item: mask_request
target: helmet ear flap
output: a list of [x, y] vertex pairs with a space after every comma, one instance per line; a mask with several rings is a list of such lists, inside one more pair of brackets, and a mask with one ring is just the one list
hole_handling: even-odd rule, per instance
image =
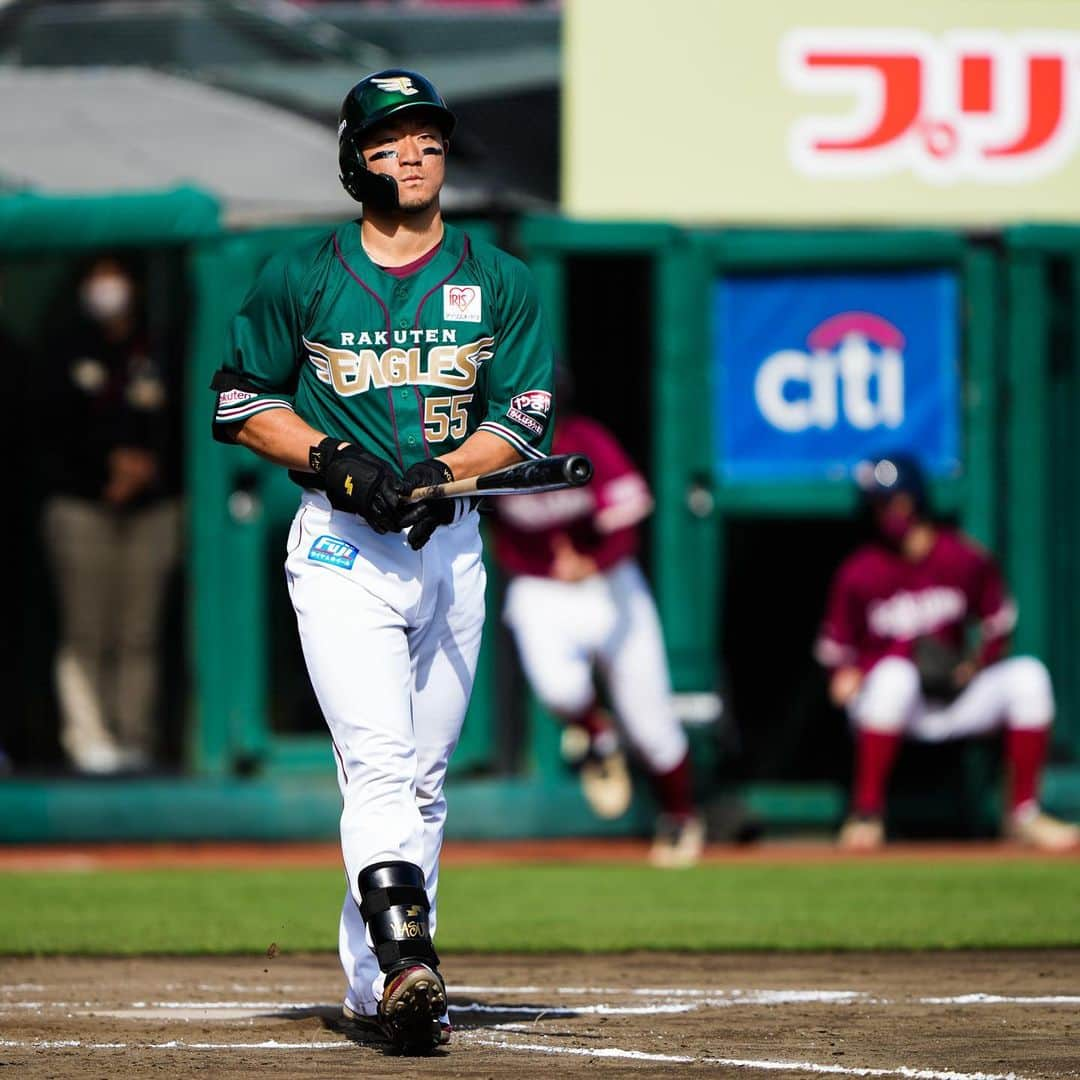
[[394, 210], [399, 206], [397, 182], [391, 176], [373, 173], [367, 168], [362, 152], [354, 139], [344, 132], [339, 144], [339, 178], [347, 193], [355, 200], [385, 210]]

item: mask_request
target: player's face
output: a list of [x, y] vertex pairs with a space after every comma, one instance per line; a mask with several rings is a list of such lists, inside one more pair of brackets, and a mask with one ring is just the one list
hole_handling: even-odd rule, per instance
[[445, 156], [448, 145], [432, 119], [421, 114], [410, 118], [393, 118], [369, 133], [362, 146], [365, 162], [371, 172], [392, 176], [397, 182], [400, 209], [408, 213], [418, 213], [431, 207], [437, 199], [445, 178]]
[[874, 510], [874, 522], [879, 533], [888, 543], [899, 544], [916, 521], [915, 502], [907, 493], [898, 493], [887, 499], [876, 503]]

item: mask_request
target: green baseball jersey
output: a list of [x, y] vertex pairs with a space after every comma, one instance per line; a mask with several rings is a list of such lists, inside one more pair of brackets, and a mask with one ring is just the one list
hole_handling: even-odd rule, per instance
[[291, 409], [318, 430], [355, 443], [404, 469], [420, 460], [452, 451], [477, 429], [501, 437], [528, 459], [547, 455], [552, 437], [553, 351], [530, 274], [519, 260], [448, 225], [438, 253], [414, 272], [398, 278], [374, 264], [362, 248], [359, 224], [350, 220], [322, 239], [270, 258], [233, 321], [230, 356], [211, 384], [218, 392], [214, 421], [215, 431], [271, 408]]

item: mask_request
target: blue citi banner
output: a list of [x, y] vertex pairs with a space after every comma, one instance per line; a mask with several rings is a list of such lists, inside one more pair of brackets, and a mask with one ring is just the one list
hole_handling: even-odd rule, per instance
[[951, 475], [959, 469], [960, 353], [958, 290], [954, 273], [944, 270], [905, 272], [730, 277], [716, 281], [713, 294], [714, 427], [719, 474], [728, 482], [832, 479], [847, 475], [861, 459], [903, 448], [917, 454], [930, 474]]

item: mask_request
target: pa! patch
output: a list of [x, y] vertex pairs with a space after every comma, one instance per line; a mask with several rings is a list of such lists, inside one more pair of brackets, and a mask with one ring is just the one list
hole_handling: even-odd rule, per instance
[[479, 285], [448, 284], [443, 286], [444, 321], [480, 322], [482, 314], [482, 291]]
[[552, 396], [548, 391], [533, 389], [514, 396], [507, 411], [507, 417], [520, 426], [538, 435], [543, 435], [551, 407]]
[[329, 535], [322, 535], [315, 540], [308, 555], [310, 561], [341, 568], [348, 570], [352, 568], [358, 554], [358, 549], [353, 545], [337, 537]]

